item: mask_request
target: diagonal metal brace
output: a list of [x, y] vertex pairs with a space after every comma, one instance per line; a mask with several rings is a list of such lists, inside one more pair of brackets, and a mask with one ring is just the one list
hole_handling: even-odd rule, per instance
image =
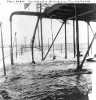
[[96, 33], [95, 33], [93, 38], [89, 46], [88, 50], [87, 50], [83, 60], [81, 63], [80, 68], [81, 71], [83, 66], [83, 65], [88, 53], [92, 45], [94, 40], [96, 37]]
[[50, 50], [56, 39], [59, 33], [63, 26], [65, 22], [66, 21], [64, 21], [61, 26], [54, 39], [52, 42], [52, 43], [49, 48], [48, 51], [43, 59], [44, 60], [47, 56]]
[[88, 25], [89, 25], [91, 30], [94, 36], [94, 33], [90, 24], [89, 22]]

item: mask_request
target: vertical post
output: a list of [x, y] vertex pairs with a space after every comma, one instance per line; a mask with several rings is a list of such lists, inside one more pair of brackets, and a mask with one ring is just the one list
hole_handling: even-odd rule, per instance
[[[43, 40], [42, 27], [42, 18], [40, 16], [40, 20], [41, 32], [41, 45], [42, 57], [42, 61], [43, 59]], [[42, 9], [42, 5], [40, 3], [40, 13]]]
[[[87, 43], [89, 49], [89, 22], [87, 22]], [[89, 53], [88, 51], [88, 55], [89, 57]]]
[[16, 59], [17, 57], [17, 36], [16, 38], [17, 33], [15, 33], [15, 37], [16, 49]]
[[10, 34], [11, 46], [10, 52], [11, 54], [10, 53], [11, 57], [11, 65], [15, 64], [13, 62], [13, 52], [12, 39], [12, 19], [10, 22]]
[[76, 54], [75, 47], [75, 24], [73, 19], [73, 42], [74, 54], [74, 59]]
[[67, 39], [66, 28], [66, 20], [65, 22], [65, 59], [67, 59]]
[[4, 55], [4, 51], [3, 40], [2, 29], [2, 25], [1, 24], [3, 23], [0, 23], [1, 31], [1, 39], [2, 51], [2, 55], [3, 61], [4, 73], [4, 77], [6, 74], [5, 64]]
[[75, 12], [76, 24], [76, 36], [77, 48], [77, 71], [80, 70], [80, 66], [78, 65], [80, 65], [79, 52], [79, 36], [78, 23], [77, 10], [76, 3], [75, 6]]

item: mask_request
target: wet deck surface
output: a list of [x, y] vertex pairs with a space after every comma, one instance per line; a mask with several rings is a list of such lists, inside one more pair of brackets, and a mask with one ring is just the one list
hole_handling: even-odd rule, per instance
[[53, 61], [49, 62], [37, 62], [35, 65], [30, 63], [20, 63], [22, 64], [15, 63], [15, 65], [13, 66], [11, 66], [11, 70], [8, 71], [8, 74], [4, 82], [2, 83], [0, 83], [0, 94], [3, 98], [5, 100], [88, 100], [88, 93], [91, 93], [92, 89], [92, 81], [91, 79], [92, 71], [87, 68], [88, 69], [81, 71], [83, 72], [74, 72], [76, 64], [76, 62], [74, 61]]

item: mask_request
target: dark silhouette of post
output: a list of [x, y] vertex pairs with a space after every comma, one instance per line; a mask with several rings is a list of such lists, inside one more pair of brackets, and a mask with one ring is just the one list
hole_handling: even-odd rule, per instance
[[76, 25], [76, 37], [77, 49], [77, 71], [80, 70], [80, 60], [79, 55], [80, 57], [79, 48], [79, 35], [78, 22], [77, 10], [76, 3], [75, 6], [75, 13]]
[[15, 39], [16, 51], [16, 60], [17, 58], [17, 35], [16, 37], [17, 33], [15, 31]]
[[[40, 20], [41, 32], [41, 45], [42, 57], [42, 61], [43, 59], [43, 39], [42, 26], [42, 18], [40, 16]], [[42, 7], [41, 3], [40, 6], [40, 12], [41, 14]]]
[[11, 45], [10, 49], [11, 61], [11, 65], [14, 65], [13, 60], [13, 52], [12, 39], [12, 20], [10, 20], [10, 37]]
[[65, 22], [65, 59], [67, 59], [67, 39], [66, 28], [66, 20]]
[[[40, 50], [40, 41], [39, 30], [39, 23], [38, 26], [38, 46]], [[38, 4], [37, 2], [36, 7], [37, 13], [39, 11], [38, 8]]]
[[3, 41], [2, 28], [2, 23], [0, 22], [1, 34], [1, 40], [2, 52], [3, 63], [4, 73], [4, 77], [6, 74], [5, 63], [4, 54], [4, 50]]
[[[87, 22], [87, 43], [89, 49], [89, 22]], [[89, 57], [89, 53], [88, 51], [88, 55]]]

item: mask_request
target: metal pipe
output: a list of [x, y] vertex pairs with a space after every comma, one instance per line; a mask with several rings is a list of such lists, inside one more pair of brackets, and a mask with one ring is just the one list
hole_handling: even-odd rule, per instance
[[[39, 24], [38, 26], [38, 45], [39, 43], [38, 47], [40, 48], [40, 41], [39, 30]], [[38, 11], [38, 4], [37, 2], [36, 7], [37, 13]]]
[[10, 51], [11, 55], [10, 53], [11, 57], [11, 65], [14, 65], [13, 60], [13, 52], [12, 39], [12, 19], [10, 22], [10, 38], [11, 44]]
[[13, 14], [14, 15], [21, 15], [34, 16], [38, 16], [38, 17], [42, 16], [42, 18], [45, 14], [44, 13], [36, 12], [23, 11], [14, 11], [16, 12], [12, 12], [10, 16], [10, 21], [12, 21]]
[[42, 61], [43, 59], [43, 39], [42, 28], [42, 18], [40, 18], [40, 22], [41, 30], [41, 45], [42, 57]]
[[[89, 47], [89, 22], [87, 22], [87, 39], [88, 49]], [[88, 51], [88, 55], [89, 57], [89, 53]]]
[[[40, 17], [41, 16], [43, 18], [49, 18], [49, 19], [51, 18], [47, 16], [46, 13], [40, 12], [42, 13], [38, 12], [34, 12], [24, 11], [14, 11], [16, 12], [12, 12], [10, 16], [10, 21], [12, 21], [13, 14], [14, 15], [21, 15], [32, 16], [36, 16]], [[57, 19], [57, 17], [55, 16], [53, 16], [52, 19]], [[62, 17], [58, 17], [58, 19], [62, 19]]]
[[80, 66], [80, 62], [79, 55], [80, 57], [79, 50], [79, 36], [78, 23], [77, 12], [77, 8], [75, 4], [75, 12], [76, 24], [76, 35], [77, 47], [77, 72], [80, 68], [80, 67], [79, 64]]
[[2, 53], [3, 63], [4, 73], [4, 77], [6, 75], [5, 62], [4, 55], [4, 51], [3, 40], [2, 29], [2, 25], [1, 24], [3, 23], [0, 23], [1, 31], [1, 41], [2, 49]]
[[15, 37], [16, 49], [16, 59], [17, 57], [17, 39], [16, 34], [18, 33], [15, 33]]
[[73, 42], [74, 54], [74, 59], [76, 54], [75, 47], [75, 24], [73, 19]]
[[65, 59], [67, 59], [67, 39], [66, 28], [66, 20], [65, 22]]
[[23, 11], [15, 11], [17, 12], [12, 12], [10, 16], [10, 35], [11, 45], [10, 49], [11, 47], [10, 51], [11, 55], [11, 65], [15, 64], [13, 62], [13, 53], [12, 40], [12, 19], [13, 15], [23, 15], [36, 16], [40, 17], [41, 15], [43, 18], [44, 14], [45, 13], [35, 12], [31, 12], [25, 11], [27, 12]]
[[87, 50], [83, 60], [80, 66], [80, 71], [82, 69], [84, 62], [90, 49], [96, 36], [96, 33], [95, 33], [93, 38], [89, 46], [88, 50]]
[[[40, 20], [41, 32], [41, 45], [42, 57], [42, 61], [43, 59], [43, 39], [42, 26], [42, 17], [40, 15]], [[42, 5], [40, 3], [40, 14], [42, 10]]]
[[35, 63], [34, 58], [34, 52], [33, 47], [34, 49], [34, 43], [36, 32], [38, 25], [39, 21], [39, 17], [38, 16], [37, 22], [35, 27], [33, 36], [31, 40], [32, 46], [31, 44], [32, 56], [32, 63], [36, 64]]
[[63, 26], [63, 24], [66, 22], [63, 22], [61, 26], [54, 39], [52, 42], [52, 43], [49, 48], [44, 58], [43, 57], [43, 61], [47, 56], [52, 46], [58, 35], [60, 31]]

